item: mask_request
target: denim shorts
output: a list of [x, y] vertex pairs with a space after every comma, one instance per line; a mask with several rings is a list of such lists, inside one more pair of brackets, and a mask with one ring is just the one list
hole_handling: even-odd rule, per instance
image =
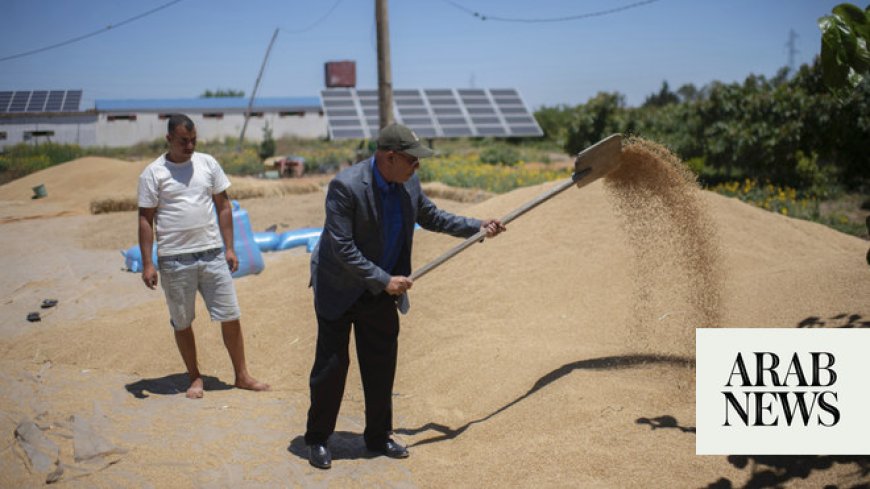
[[195, 299], [197, 290], [202, 295], [212, 320], [222, 322], [240, 319], [240, 310], [231, 274], [222, 249], [216, 248], [207, 251], [159, 257], [158, 262], [161, 283], [165, 294], [170, 316], [170, 323], [177, 332], [186, 329], [192, 324], [195, 317]]

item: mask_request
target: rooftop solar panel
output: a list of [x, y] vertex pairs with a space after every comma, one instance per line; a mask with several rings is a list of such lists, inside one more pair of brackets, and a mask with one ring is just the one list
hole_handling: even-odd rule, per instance
[[26, 111], [29, 112], [43, 112], [44, 108], [48, 95], [48, 91], [33, 91], [28, 104]]
[[82, 96], [82, 90], [73, 90], [69, 91], [59, 90], [20, 90], [18, 91], [0, 91], [0, 113], [31, 113], [54, 112], [78, 112]]
[[61, 111], [62, 106], [65, 94], [65, 91], [60, 91], [52, 90], [49, 94], [45, 109], [46, 112], [57, 112]]
[[[420, 137], [441, 138], [485, 136], [507, 137], [526, 136], [540, 137], [543, 132], [515, 89], [402, 89], [393, 91], [395, 120], [413, 129]], [[331, 139], [362, 138], [375, 138], [378, 131], [378, 91], [370, 89], [358, 90], [352, 89], [324, 89], [321, 94]], [[349, 127], [356, 128], [350, 132]]]
[[0, 113], [5, 113], [8, 111], [8, 107], [12, 99], [13, 93], [12, 91], [0, 91]]
[[25, 111], [30, 97], [31, 91], [15, 91], [12, 100], [8, 109], [9, 113], [21, 112]]
[[62, 111], [78, 111], [80, 103], [82, 96], [82, 90], [71, 90], [67, 92], [66, 97], [63, 104]]

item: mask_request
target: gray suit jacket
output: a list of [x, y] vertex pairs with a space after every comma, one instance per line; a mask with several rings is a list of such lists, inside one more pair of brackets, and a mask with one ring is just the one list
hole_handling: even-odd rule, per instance
[[[326, 217], [321, 237], [311, 256], [311, 285], [314, 290], [316, 312], [327, 319], [336, 320], [366, 291], [375, 294], [381, 293], [389, 283], [391, 274], [374, 264], [382, 255], [384, 245], [381, 229], [381, 201], [370, 158], [340, 172], [329, 184], [326, 200]], [[416, 173], [401, 189], [403, 218], [403, 249], [392, 275], [408, 276], [411, 272], [411, 255], [415, 222], [425, 229], [450, 234], [457, 237], [470, 237], [480, 230], [481, 220], [457, 216], [438, 209], [423, 193]]]

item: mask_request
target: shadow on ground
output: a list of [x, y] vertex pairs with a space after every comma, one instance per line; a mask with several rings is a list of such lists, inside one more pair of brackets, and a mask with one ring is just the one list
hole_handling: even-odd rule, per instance
[[841, 313], [831, 317], [824, 319], [818, 316], [810, 316], [801, 321], [797, 325], [798, 328], [870, 328], [870, 321], [864, 320], [862, 316], [858, 314]]
[[[362, 434], [354, 433], [343, 431], [336, 431], [330, 436], [328, 444], [333, 460], [345, 460], [368, 459], [377, 457], [379, 454], [369, 451], [366, 447]], [[293, 439], [287, 449], [292, 454], [305, 460], [308, 460], [308, 450], [303, 436], [299, 435]]]
[[[167, 395], [184, 394], [191, 383], [186, 373], [179, 373], [158, 378], [144, 379], [125, 385], [125, 389], [138, 399], [146, 399], [150, 394]], [[204, 391], [216, 391], [233, 389], [234, 386], [227, 384], [215, 377], [211, 376], [203, 376]]]
[[680, 426], [675, 417], [668, 415], [664, 415], [654, 418], [647, 418], [643, 417], [636, 420], [636, 424], [645, 424], [650, 426], [651, 430], [661, 429], [665, 428], [672, 429], [677, 429], [684, 433], [696, 433], [696, 428], [689, 426]]
[[[870, 456], [858, 455], [827, 456], [743, 455], [731, 455], [726, 458], [730, 464], [739, 469], [746, 469], [749, 473], [749, 479], [743, 486], [735, 486], [732, 481], [723, 477], [705, 487], [709, 489], [731, 489], [735, 487], [741, 487], [745, 489], [756, 489], [786, 487], [790, 481], [797, 479], [806, 479], [815, 471], [822, 471], [830, 469], [834, 464], [851, 464], [855, 466], [854, 476], [859, 482], [842, 487], [852, 489], [870, 489], [870, 482], [866, 482], [870, 476]], [[824, 486], [825, 489], [836, 489], [840, 487], [832, 484]]]
[[668, 364], [676, 366], [687, 367], [695, 365], [693, 359], [683, 357], [659, 355], [622, 355], [583, 360], [566, 364], [550, 372], [539, 379], [526, 393], [502, 407], [484, 417], [469, 422], [457, 428], [451, 428], [445, 425], [437, 423], [428, 423], [417, 428], [405, 428], [396, 430], [396, 433], [404, 435], [414, 435], [432, 430], [441, 434], [419, 441], [409, 446], [418, 446], [453, 439], [460, 435], [473, 425], [484, 422], [524, 400], [550, 384], [577, 370], [610, 370], [657, 364]]

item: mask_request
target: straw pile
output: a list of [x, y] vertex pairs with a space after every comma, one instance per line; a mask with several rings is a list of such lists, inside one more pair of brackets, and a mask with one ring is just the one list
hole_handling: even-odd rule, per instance
[[[137, 210], [136, 184], [138, 176], [151, 161], [131, 162], [99, 157], [83, 157], [21, 178], [0, 187], [0, 201], [27, 203], [33, 217], [52, 216], [64, 211], [68, 214], [92, 213], [97, 214]], [[245, 199], [293, 195], [316, 192], [329, 180], [325, 175], [296, 179], [264, 180], [252, 177], [234, 177], [228, 195], [234, 199]], [[32, 202], [33, 187], [42, 184], [47, 190], [47, 197]]]

